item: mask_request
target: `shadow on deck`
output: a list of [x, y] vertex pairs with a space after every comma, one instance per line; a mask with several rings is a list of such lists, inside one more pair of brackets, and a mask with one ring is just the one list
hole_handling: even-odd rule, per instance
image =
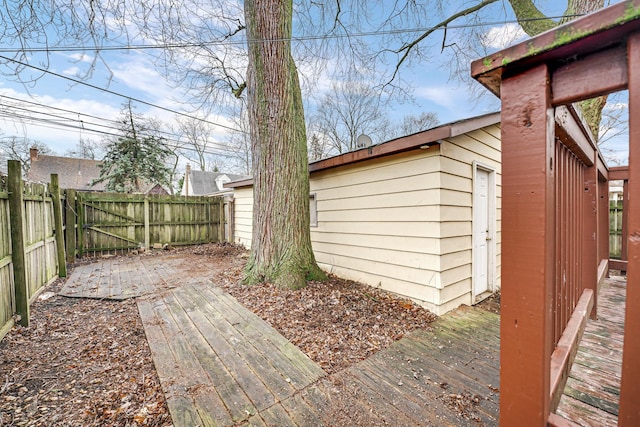
[[626, 281], [625, 277], [615, 276], [606, 280], [598, 294], [598, 320], [589, 319], [558, 408], [557, 413], [579, 425], [586, 426], [617, 425], [620, 388], [625, 311]]

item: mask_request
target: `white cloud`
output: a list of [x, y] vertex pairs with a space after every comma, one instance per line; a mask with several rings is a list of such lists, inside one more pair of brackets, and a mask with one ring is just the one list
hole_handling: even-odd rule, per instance
[[487, 48], [499, 49], [503, 49], [527, 37], [526, 34], [519, 24], [509, 23], [502, 26], [490, 28], [481, 38], [482, 45]]
[[75, 53], [66, 55], [67, 56], [74, 61], [79, 62], [92, 63], [94, 59], [94, 57], [86, 54], [84, 53]]
[[75, 67], [71, 67], [63, 71], [63, 74], [73, 76], [75, 77], [76, 76], [79, 74], [80, 70], [79, 68], [74, 66]]
[[428, 87], [420, 87], [413, 93], [416, 97], [425, 99], [430, 102], [450, 110], [454, 110], [459, 106], [459, 102], [457, 94], [458, 91], [454, 88], [443, 86], [432, 86]]

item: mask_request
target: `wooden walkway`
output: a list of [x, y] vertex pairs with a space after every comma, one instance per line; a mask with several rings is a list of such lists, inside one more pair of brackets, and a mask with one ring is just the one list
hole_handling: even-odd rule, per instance
[[98, 258], [93, 262], [81, 265], [74, 266], [72, 273], [59, 293], [63, 296], [102, 299], [112, 299], [121, 300], [154, 293], [190, 283], [201, 283], [211, 276], [211, 263], [206, 257], [190, 257], [188, 262], [179, 254], [169, 254], [165, 255], [149, 255], [128, 257]]
[[206, 266], [186, 262], [175, 255], [106, 259], [74, 269], [63, 291], [69, 296], [99, 298], [122, 298], [135, 296], [159, 377], [175, 427], [242, 425], [273, 426], [394, 425], [459, 426], [497, 425], [498, 410], [499, 334], [499, 316], [477, 308], [464, 307], [439, 319], [430, 331], [420, 331], [409, 334], [386, 349], [344, 371], [328, 376], [322, 369], [271, 327], [209, 281], [211, 262], [206, 259]]
[[606, 280], [599, 293], [598, 300], [598, 320], [588, 320], [583, 338], [581, 342], [557, 411], [558, 414], [582, 426], [610, 426], [617, 425], [621, 372], [626, 286], [626, 280], [622, 277], [613, 277]]

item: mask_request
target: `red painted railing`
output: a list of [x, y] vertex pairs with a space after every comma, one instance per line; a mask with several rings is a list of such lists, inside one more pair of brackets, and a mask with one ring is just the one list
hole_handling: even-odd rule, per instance
[[569, 23], [472, 63], [472, 75], [502, 100], [503, 193], [502, 204], [502, 280], [500, 425], [562, 425], [563, 421], [552, 412], [582, 326], [596, 301], [598, 285], [608, 270], [608, 186], [609, 172], [576, 116], [562, 111], [573, 103], [625, 89], [629, 90], [629, 153], [626, 250], [628, 255], [624, 345], [618, 423], [624, 426], [640, 426], [640, 341], [633, 332], [640, 328], [640, 164], [640, 0], [627, 0]]

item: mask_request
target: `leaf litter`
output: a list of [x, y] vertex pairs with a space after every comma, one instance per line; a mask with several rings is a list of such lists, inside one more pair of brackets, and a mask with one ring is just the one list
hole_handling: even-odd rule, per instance
[[[68, 298], [57, 295], [64, 283], [63, 278], [48, 286], [31, 307], [31, 324], [27, 329], [16, 325], [0, 343], [0, 426], [172, 426], [171, 420], [134, 300], [115, 301]], [[224, 243], [170, 249], [173, 255], [179, 254], [193, 270], [211, 268], [211, 280], [270, 324], [333, 377], [346, 368], [385, 348], [412, 330], [428, 328], [437, 316], [413, 302], [380, 289], [332, 276], [325, 282], [309, 282], [307, 287], [296, 291], [280, 288], [268, 283], [251, 286], [242, 285], [241, 281], [248, 254], [242, 246]], [[475, 398], [453, 396], [444, 400], [451, 408], [464, 412], [463, 402], [467, 401], [471, 411]], [[148, 256], [157, 252], [132, 256]]]

